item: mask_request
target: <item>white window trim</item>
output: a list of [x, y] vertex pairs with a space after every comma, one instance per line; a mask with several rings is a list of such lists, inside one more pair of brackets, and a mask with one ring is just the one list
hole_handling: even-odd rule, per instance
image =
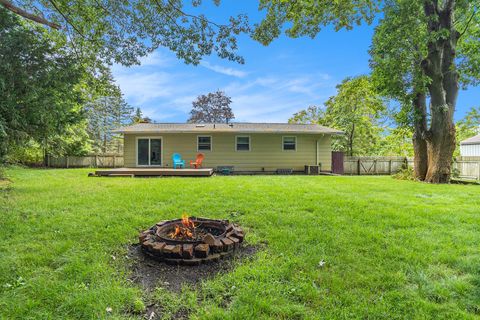
[[[282, 136], [281, 146], [282, 150], [282, 151], [287, 152], [296, 152], [297, 150], [297, 142], [298, 144], [297, 136], [293, 136], [289, 135], [290, 136]], [[286, 138], [294, 138], [295, 140], [295, 149], [291, 150], [288, 150], [284, 149], [284, 139]]]
[[[136, 166], [139, 167], [162, 167], [164, 163], [163, 156], [164, 158], [164, 150], [163, 146], [164, 142], [164, 138], [161, 136], [140, 136], [135, 138], [135, 150]], [[151, 145], [150, 140], [153, 139], [160, 139], [161, 141], [161, 159], [160, 157], [161, 164], [159, 165], [139, 165], [138, 162], [138, 140], [140, 139], [149, 139], [148, 149], [148, 154], [149, 164], [150, 162]]]
[[[213, 139], [211, 135], [197, 135], [197, 152], [209, 152], [213, 151]], [[199, 137], [210, 137], [210, 150], [199, 150]]]
[[[236, 135], [235, 138], [235, 151], [238, 152], [250, 152], [252, 147], [252, 140], [250, 135]], [[240, 137], [248, 137], [249, 139], [249, 149], [247, 150], [238, 150], [237, 148], [238, 144], [237, 142], [238, 138], [242, 138]]]

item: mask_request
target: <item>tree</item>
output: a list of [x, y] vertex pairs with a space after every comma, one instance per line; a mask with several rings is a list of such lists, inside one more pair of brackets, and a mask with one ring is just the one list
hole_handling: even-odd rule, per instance
[[334, 137], [334, 149], [344, 151], [351, 156], [355, 156], [376, 154], [379, 149], [379, 145], [382, 138], [381, 134], [383, 129], [380, 123], [386, 111], [386, 107], [382, 99], [375, 91], [375, 89], [367, 76], [362, 76], [354, 78], [347, 78], [341, 84], [337, 86], [337, 95], [331, 97], [325, 103], [326, 109], [324, 110], [313, 106], [297, 113], [288, 121], [292, 123], [315, 123], [336, 128], [345, 132], [344, 136]]
[[151, 119], [149, 117], [145, 117], [143, 114], [143, 113], [139, 107], [137, 107], [135, 111], [135, 113], [133, 117], [132, 118], [132, 123], [135, 124], [143, 122], [151, 123]]
[[325, 123], [325, 111], [323, 108], [316, 106], [309, 106], [308, 108], [300, 111], [294, 114], [288, 121], [289, 123], [308, 124], [317, 124], [328, 125], [326, 124]]
[[[467, 0], [433, 0], [415, 1], [401, 0], [379, 1], [343, 1], [329, 2], [313, 5], [309, 2], [287, 2], [272, 0], [261, 0], [261, 7], [267, 11], [267, 16], [256, 28], [254, 38], [265, 44], [269, 43], [280, 34], [284, 25], [289, 24], [286, 33], [293, 37], [307, 35], [313, 37], [319, 32], [322, 26], [333, 24], [336, 29], [349, 28], [363, 21], [371, 22], [376, 13], [382, 11], [385, 17], [395, 20], [395, 25], [404, 32], [397, 32], [397, 46], [386, 46], [386, 52], [394, 52], [393, 48], [406, 59], [390, 59], [389, 62], [396, 71], [412, 64], [419, 67], [412, 68], [408, 73], [411, 77], [408, 82], [413, 87], [409, 94], [414, 107], [415, 135], [415, 151], [420, 163], [426, 167], [420, 171], [425, 171], [424, 181], [435, 183], [449, 182], [452, 156], [455, 145], [455, 130], [453, 119], [461, 76], [458, 71], [466, 67], [464, 74], [470, 78], [476, 78], [479, 70], [480, 48], [478, 4]], [[470, 55], [470, 63], [462, 62], [456, 52], [463, 47]], [[403, 9], [399, 12], [390, 15], [391, 9], [398, 6]], [[430, 101], [430, 120], [427, 113], [427, 95]], [[469, 34], [464, 46], [459, 40]], [[407, 76], [398, 72], [397, 77]], [[429, 119], [430, 126], [426, 127]], [[395, 90], [402, 90], [401, 86]]]
[[[448, 0], [442, 7], [426, 3], [422, 8], [421, 3], [409, 1], [395, 1], [385, 8], [385, 16], [376, 29], [371, 52], [372, 58], [373, 77], [383, 93], [402, 102], [403, 123], [414, 128], [413, 142], [415, 151], [415, 174], [418, 179], [433, 182], [448, 182], [450, 171], [450, 165], [455, 144], [455, 129], [453, 117], [459, 85], [475, 84], [480, 73], [478, 69], [480, 54], [471, 50], [478, 47], [478, 32], [473, 27], [472, 21], [475, 17], [475, 8], [461, 2], [457, 2], [457, 14], [461, 17], [454, 20], [452, 8], [448, 9]], [[433, 26], [430, 10], [437, 10], [442, 19], [446, 25]], [[431, 39], [434, 35], [444, 39], [434, 45]], [[435, 51], [446, 59], [441, 60], [431, 52]], [[430, 116], [427, 107], [427, 98], [430, 98]], [[439, 103], [443, 98], [446, 104], [442, 107]], [[436, 71], [431, 67], [437, 63]], [[463, 30], [462, 34], [454, 29]], [[417, 14], [424, 11], [424, 15]], [[448, 25], [454, 23], [455, 27]], [[454, 53], [455, 57], [449, 55]]]
[[[63, 34], [77, 55], [86, 61], [93, 57], [100, 57], [100, 60], [109, 64], [113, 62], [129, 65], [138, 63], [138, 57], [144, 56], [161, 46], [168, 48], [187, 63], [198, 64], [203, 56], [215, 53], [221, 58], [243, 63], [243, 58], [236, 54], [237, 46], [236, 36], [249, 30], [246, 15], [231, 16], [226, 24], [217, 23], [210, 20], [203, 14], [194, 15], [185, 11], [182, 0], [125, 1], [107, 0], [80, 0], [76, 1], [60, 0], [37, 1], [29, 0], [20, 0], [14, 1], [0, 0], [0, 5], [18, 15], [49, 27], [53, 34]], [[192, 0], [192, 6], [199, 6], [202, 1]], [[215, 1], [216, 6], [221, 1]]]
[[64, 132], [65, 129], [81, 120], [81, 114], [79, 106], [83, 99], [81, 87], [84, 71], [81, 65], [76, 62], [72, 54], [60, 46], [45, 34], [45, 30], [37, 26], [33, 27], [20, 21], [17, 17], [0, 8], [0, 74], [0, 159], [3, 159], [12, 147], [30, 140], [36, 141], [47, 153], [50, 138]]
[[112, 132], [115, 129], [123, 125], [129, 124], [131, 122], [133, 114], [133, 109], [124, 100], [120, 94], [113, 96], [103, 96], [98, 98], [94, 101], [86, 105], [86, 112], [88, 127], [88, 131], [90, 138], [93, 142], [93, 150], [96, 152], [106, 153], [111, 152], [121, 153], [122, 149], [122, 142], [119, 135]]
[[226, 96], [224, 92], [220, 91], [216, 91], [216, 92], [205, 95], [198, 96], [196, 100], [192, 102], [192, 108], [188, 122], [193, 123], [227, 123], [231, 120], [235, 118], [232, 110], [230, 106], [232, 101], [230, 97]]

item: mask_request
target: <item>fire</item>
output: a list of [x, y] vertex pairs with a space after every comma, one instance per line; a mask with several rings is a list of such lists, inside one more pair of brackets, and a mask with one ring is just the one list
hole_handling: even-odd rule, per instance
[[194, 238], [194, 234], [196, 226], [195, 225], [193, 221], [185, 214], [183, 214], [182, 217], [181, 225], [176, 225], [175, 227], [175, 231], [174, 231], [170, 233], [170, 237], [173, 239], [178, 238]]
[[187, 214], [183, 214], [182, 217], [182, 225], [186, 228], [195, 228], [195, 226], [192, 220], [190, 219], [189, 218]]

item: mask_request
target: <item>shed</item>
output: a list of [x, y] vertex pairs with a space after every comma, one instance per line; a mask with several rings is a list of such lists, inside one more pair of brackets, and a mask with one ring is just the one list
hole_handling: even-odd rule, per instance
[[480, 134], [473, 137], [467, 139], [460, 142], [460, 155], [463, 157], [480, 157]]

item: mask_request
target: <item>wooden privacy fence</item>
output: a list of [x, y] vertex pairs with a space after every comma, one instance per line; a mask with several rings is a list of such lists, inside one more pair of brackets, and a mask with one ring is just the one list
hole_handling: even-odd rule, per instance
[[395, 173], [399, 171], [402, 167], [406, 165], [413, 166], [413, 159], [408, 158], [404, 157], [357, 157], [345, 156], [344, 159], [344, 174], [349, 175], [390, 175]]
[[459, 157], [453, 164], [453, 174], [458, 176], [459, 178], [470, 179], [480, 180], [480, 157]]
[[89, 167], [108, 168], [123, 167], [124, 163], [123, 155], [89, 155], [87, 156], [71, 156], [55, 157], [49, 156], [47, 160], [47, 166], [57, 168], [80, 168]]
[[[406, 164], [413, 167], [413, 159], [404, 157], [354, 157], [344, 156], [344, 175], [390, 175], [396, 173]], [[79, 168], [90, 167], [107, 168], [124, 167], [124, 161], [123, 155], [109, 154], [105, 155], [74, 156], [54, 157], [48, 156], [48, 166], [56, 168]], [[453, 174], [461, 178], [473, 179], [480, 180], [480, 157], [458, 157], [453, 164]]]

